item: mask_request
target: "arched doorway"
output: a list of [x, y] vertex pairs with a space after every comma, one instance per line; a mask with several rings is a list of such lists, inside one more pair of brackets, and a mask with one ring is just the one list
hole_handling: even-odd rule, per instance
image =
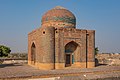
[[32, 43], [31, 50], [31, 60], [32, 64], [35, 64], [35, 59], [36, 55], [35, 57], [36, 53], [36, 48], [34, 43]]
[[74, 55], [76, 51], [78, 44], [76, 42], [72, 41], [70, 42], [69, 43], [65, 45], [65, 67], [72, 66], [70, 65], [74, 64]]

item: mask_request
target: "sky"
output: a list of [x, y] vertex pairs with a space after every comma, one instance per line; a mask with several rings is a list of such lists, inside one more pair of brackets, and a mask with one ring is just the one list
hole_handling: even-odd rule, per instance
[[100, 52], [103, 53], [120, 53], [120, 0], [0, 0], [0, 45], [5, 45], [11, 48], [12, 52], [27, 52], [27, 47], [28, 43], [27, 36], [28, 38], [28, 33], [35, 29], [40, 27], [41, 25], [41, 19], [43, 14], [47, 11], [55, 7], [56, 6], [61, 6], [66, 8], [72, 12], [76, 17], [77, 21], [76, 19], [77, 24], [76, 27], [80, 29], [85, 29], [94, 30], [96, 31], [95, 40], [95, 46], [98, 47]]

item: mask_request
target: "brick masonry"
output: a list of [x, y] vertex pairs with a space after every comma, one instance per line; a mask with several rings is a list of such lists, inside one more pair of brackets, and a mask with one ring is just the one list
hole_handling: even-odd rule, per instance
[[[74, 17], [75, 21], [76, 19], [73, 14], [69, 11], [65, 9], [58, 7], [53, 10], [48, 11], [47, 14], [43, 15], [42, 23], [41, 27], [35, 30], [34, 30], [28, 34], [28, 64], [39, 68], [40, 69], [61, 69], [67, 67], [75, 67], [86, 68], [90, 68], [95, 66], [95, 58], [94, 54], [95, 44], [95, 30], [90, 30], [76, 29], [75, 27], [76, 23], [72, 23]], [[58, 16], [62, 17], [60, 20], [57, 20], [55, 22], [54, 18], [51, 18], [47, 19], [47, 22], [45, 21], [48, 16], [49, 12], [51, 15], [49, 16]], [[68, 14], [67, 18], [68, 17], [70, 17], [70, 19], [65, 21], [66, 18], [63, 20], [62, 14], [64, 17], [64, 12], [67, 12], [66, 15]], [[55, 15], [54, 11], [56, 12], [58, 11], [62, 13], [58, 15], [57, 12]], [[71, 18], [72, 15], [72, 20]], [[48, 24], [49, 22], [49, 26]], [[68, 54], [68, 58], [67, 56]], [[54, 20], [51, 20], [52, 19]], [[61, 20], [62, 19], [62, 22]], [[69, 27], [66, 27], [67, 26]]]

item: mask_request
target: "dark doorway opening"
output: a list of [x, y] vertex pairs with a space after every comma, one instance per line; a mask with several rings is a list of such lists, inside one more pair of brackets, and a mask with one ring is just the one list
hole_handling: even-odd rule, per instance
[[66, 64], [65, 62], [66, 66], [65, 64], [66, 67], [71, 66], [71, 54], [66, 54]]
[[35, 60], [36, 56], [35, 57], [36, 53], [36, 48], [34, 43], [32, 43], [31, 50], [31, 58], [32, 64], [35, 64]]

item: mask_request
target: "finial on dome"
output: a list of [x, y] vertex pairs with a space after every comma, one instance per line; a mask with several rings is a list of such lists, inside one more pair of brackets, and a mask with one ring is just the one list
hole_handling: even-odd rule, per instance
[[52, 9], [66, 9], [66, 8], [59, 6], [57, 6]]

